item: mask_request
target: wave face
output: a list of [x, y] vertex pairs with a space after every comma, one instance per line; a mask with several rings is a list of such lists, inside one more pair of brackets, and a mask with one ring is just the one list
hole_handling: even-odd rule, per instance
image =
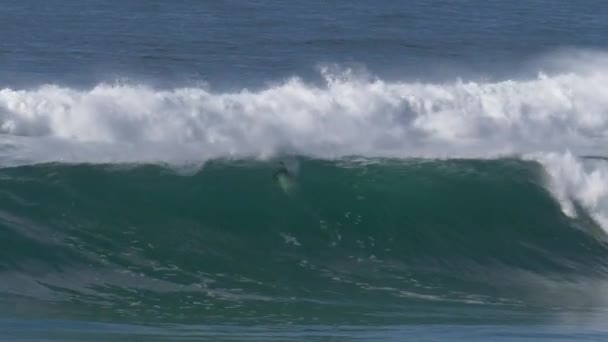
[[547, 172], [540, 162], [515, 159], [476, 160], [374, 159], [342, 159], [334, 161], [294, 157], [286, 161], [297, 173], [293, 189], [285, 193], [272, 177], [277, 161], [236, 160], [208, 162], [202, 169], [186, 174], [159, 165], [92, 165], [43, 164], [0, 169], [0, 270], [0, 300], [3, 309], [13, 315], [74, 318], [192, 323], [237, 321], [332, 322], [460, 321], [493, 320], [498, 312], [531, 313], [531, 317], [560, 308], [587, 311], [605, 307], [608, 247], [601, 227], [582, 203], [572, 199], [573, 216], [566, 215], [554, 191], [547, 187]]

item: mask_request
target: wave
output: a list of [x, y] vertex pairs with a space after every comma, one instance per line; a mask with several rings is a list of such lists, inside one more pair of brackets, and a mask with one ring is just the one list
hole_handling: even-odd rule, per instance
[[[607, 274], [608, 245], [597, 223], [580, 207], [576, 218], [565, 215], [545, 184], [543, 167], [537, 162], [508, 159], [491, 160], [359, 159], [326, 160], [296, 158], [299, 169], [294, 193], [286, 193], [273, 181], [276, 161], [235, 160], [209, 162], [196, 173], [185, 175], [159, 165], [77, 165], [49, 164], [0, 169], [0, 230], [3, 236], [0, 246], [0, 302], [24, 314], [59, 312], [59, 316], [109, 319], [159, 320], [165, 322], [225, 321], [227, 317], [256, 320], [352, 322], [363, 317], [381, 322], [416, 318], [416, 307], [423, 305], [430, 318], [429, 307], [470, 306], [471, 310], [551, 310], [556, 307], [584, 310], [608, 305], [604, 291]], [[440, 321], [458, 319], [441, 310]]]
[[435, 83], [387, 81], [347, 70], [340, 71], [322, 70], [323, 84], [313, 84], [294, 78], [259, 89], [220, 93], [201, 87], [158, 90], [142, 84], [100, 84], [90, 89], [76, 89], [49, 84], [32, 89], [17, 90], [7, 88], [0, 91], [0, 165], [9, 166], [50, 162], [85, 163], [165, 163], [198, 167], [209, 160], [217, 158], [267, 158], [288, 154], [320, 158], [341, 158], [345, 156], [415, 158], [494, 158], [513, 156], [538, 161], [547, 168], [547, 185], [562, 204], [563, 211], [570, 216], [576, 216], [575, 203], [581, 204], [604, 228], [608, 227], [608, 171], [600, 159], [579, 159], [585, 155], [605, 156], [608, 143], [608, 77], [606, 73], [608, 58], [602, 52], [555, 55], [541, 63], [551, 72], [539, 73], [533, 77], [499, 81], [459, 81]]
[[[417, 305], [469, 305], [504, 309], [572, 307], [579, 309], [605, 307], [608, 212], [608, 165], [605, 148], [608, 138], [608, 82], [606, 56], [596, 54], [582, 58], [565, 58], [562, 62], [569, 65], [530, 77], [502, 81], [476, 80], [435, 83], [390, 81], [347, 71], [322, 70], [323, 84], [308, 83], [296, 77], [258, 89], [221, 93], [201, 86], [159, 90], [144, 84], [100, 84], [88, 90], [49, 84], [29, 89], [0, 89], [0, 271], [0, 302], [4, 308], [30, 307], [41, 312], [115, 318], [122, 317], [168, 321], [230, 317], [309, 320], [325, 315], [350, 321], [367, 314], [385, 322], [388, 317], [416, 316], [411, 309]], [[284, 192], [272, 179], [281, 160], [299, 169], [296, 184]]]

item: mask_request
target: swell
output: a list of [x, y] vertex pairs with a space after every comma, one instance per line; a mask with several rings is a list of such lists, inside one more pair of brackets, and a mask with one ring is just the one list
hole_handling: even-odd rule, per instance
[[576, 206], [576, 217], [566, 215], [545, 184], [545, 171], [539, 163], [511, 159], [487, 160], [394, 160], [346, 159], [332, 161], [298, 158], [291, 161], [298, 165], [297, 188], [286, 194], [272, 178], [278, 163], [249, 160], [213, 161], [194, 173], [185, 174], [157, 165], [77, 165], [51, 164], [2, 169], [0, 173], [0, 207], [2, 300], [20, 308], [18, 301], [34, 301], [39, 312], [58, 310], [115, 319], [120, 317], [168, 319], [172, 321], [234, 317], [257, 319], [330, 317], [347, 319], [374, 312], [416, 316], [407, 309], [420, 305], [464, 305], [517, 308], [586, 307], [604, 306], [607, 248], [601, 228], [583, 206]]

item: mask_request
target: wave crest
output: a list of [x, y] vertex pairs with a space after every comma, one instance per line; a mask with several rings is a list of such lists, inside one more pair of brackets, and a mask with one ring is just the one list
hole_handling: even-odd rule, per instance
[[[297, 78], [257, 91], [243, 90], [231, 93], [215, 93], [205, 88], [187, 88], [156, 90], [145, 85], [101, 84], [91, 89], [82, 90], [50, 85], [28, 90], [0, 89], [0, 129], [8, 140], [47, 137], [69, 143], [126, 144], [132, 147], [132, 156], [122, 156], [135, 162], [147, 156], [147, 144], [164, 146], [169, 157], [195, 150], [204, 158], [232, 155], [267, 155], [286, 150], [295, 153], [320, 157], [351, 155], [378, 156], [484, 156], [502, 154], [571, 150], [577, 153], [597, 154], [608, 141], [608, 78], [603, 72], [566, 73], [549, 76], [541, 74], [530, 80], [491, 82], [458, 81], [440, 84], [393, 82], [325, 72], [325, 86], [308, 84]], [[57, 150], [48, 152], [49, 158], [62, 152]], [[156, 152], [152, 159], [165, 159]]]

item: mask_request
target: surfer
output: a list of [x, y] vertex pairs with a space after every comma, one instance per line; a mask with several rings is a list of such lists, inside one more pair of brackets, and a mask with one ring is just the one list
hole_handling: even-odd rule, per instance
[[278, 184], [286, 193], [290, 193], [293, 189], [295, 185], [295, 179], [294, 175], [287, 167], [283, 161], [281, 161], [279, 169], [274, 173], [273, 178]]
[[283, 177], [289, 178], [293, 178], [293, 177], [290, 172], [285, 165], [285, 164], [282, 160], [280, 163], [280, 168], [274, 173], [273, 177], [276, 181], [280, 181]]

